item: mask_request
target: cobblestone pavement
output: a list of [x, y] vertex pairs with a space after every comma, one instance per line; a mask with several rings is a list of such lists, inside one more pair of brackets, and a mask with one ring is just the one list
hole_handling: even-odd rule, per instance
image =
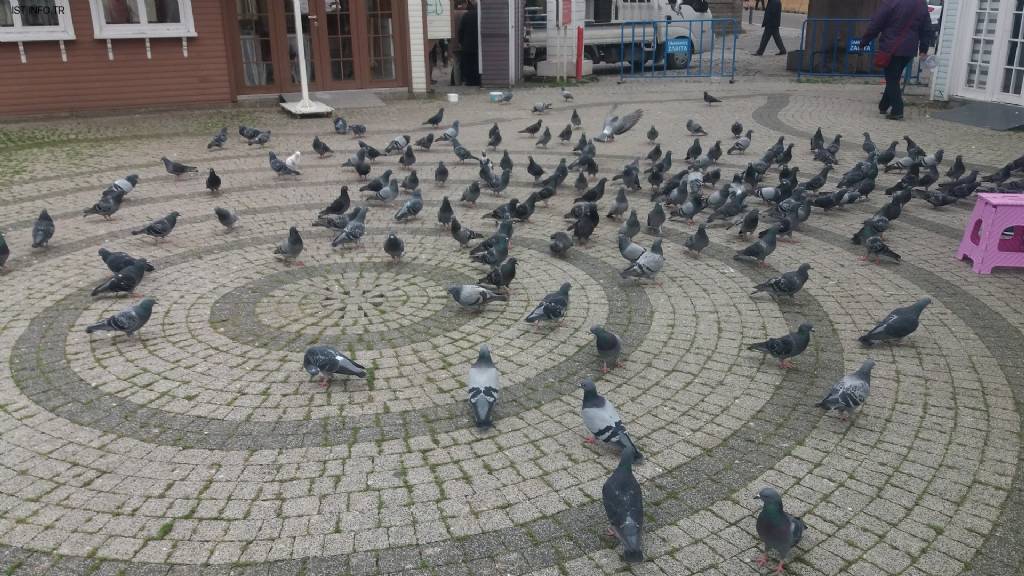
[[[803, 575], [987, 575], [1019, 573], [1024, 554], [1020, 419], [1024, 316], [1021, 274], [1003, 270], [982, 278], [953, 257], [970, 205], [935, 210], [915, 200], [887, 235], [903, 264], [860, 265], [848, 238], [880, 199], [814, 217], [760, 269], [732, 261], [735, 235], [712, 228], [712, 245], [699, 260], [684, 254], [688, 225], [672, 222], [665, 227], [666, 266], [659, 284], [622, 282], [613, 222], [601, 222], [593, 241], [559, 260], [547, 252], [547, 236], [561, 227], [573, 194], [569, 186], [515, 231], [511, 251], [521, 264], [508, 301], [471, 315], [455, 308], [443, 287], [484, 276], [435, 224], [441, 196], [457, 197], [477, 172], [475, 164], [458, 165], [446, 145], [416, 154], [427, 207], [411, 224], [391, 224], [392, 208], [370, 207], [364, 249], [331, 250], [328, 233], [309, 222], [355, 175], [338, 167], [356, 141], [332, 133], [328, 120], [292, 120], [264, 107], [8, 123], [2, 132], [1, 227], [13, 252], [0, 288], [0, 563], [3, 574], [183, 575], [450, 574], [754, 574], [756, 490], [771, 484], [809, 527], [787, 570]], [[736, 118], [752, 129], [758, 154], [782, 135], [796, 143], [794, 164], [814, 173], [806, 139], [816, 126], [846, 135], [839, 172], [861, 158], [859, 133], [868, 130], [879, 144], [911, 134], [922, 146], [984, 166], [997, 166], [1021, 153], [1019, 137], [931, 120], [926, 107], [910, 107], [906, 123], [887, 122], [874, 114], [875, 84], [798, 84], [778, 81], [617, 83], [607, 78], [574, 91], [590, 135], [614, 101], [646, 110], [639, 128], [598, 149], [605, 175], [647, 151], [644, 132], [657, 124], [663, 146], [684, 155], [686, 118], [693, 117], [723, 141]], [[626, 568], [605, 532], [600, 488], [618, 460], [614, 450], [584, 446], [577, 383], [588, 374], [617, 406], [648, 459], [636, 469], [647, 501], [646, 563]], [[528, 153], [550, 170], [569, 147], [538, 148], [515, 131], [532, 121], [529, 103], [558, 96], [550, 87], [520, 90], [512, 106], [493, 105], [479, 92], [447, 106], [447, 119], [462, 119], [462, 142], [478, 151], [496, 120], [516, 166], [507, 196], [525, 197], [533, 185], [524, 170]], [[139, 289], [158, 300], [152, 321], [134, 339], [84, 334], [84, 327], [122, 307], [125, 302], [87, 294], [106, 274], [95, 250], [101, 246], [151, 258], [156, 267]], [[463, 402], [467, 369], [483, 341], [492, 347], [503, 385], [495, 429], [478, 433]], [[870, 355], [876, 358], [872, 396], [851, 426], [811, 406], [835, 379]], [[216, 128], [241, 122], [274, 131], [269, 150], [305, 153], [299, 178], [279, 179], [267, 168], [266, 153], [231, 138], [224, 151], [206, 152], [205, 145]], [[338, 381], [324, 393], [301, 370], [302, 350], [312, 342], [334, 344], [370, 368], [371, 377]], [[855, 338], [887, 312], [927, 294], [933, 299], [916, 334], [902, 345], [865, 350]], [[383, 144], [436, 111], [436, 101], [394, 100], [385, 107], [345, 112], [370, 126], [369, 142]], [[810, 349], [786, 372], [745, 346], [808, 319], [817, 326]], [[565, 281], [573, 282], [571, 307], [563, 324], [534, 332], [521, 320], [534, 303]], [[811, 281], [793, 302], [748, 295], [755, 281], [811, 262]], [[107, 184], [133, 171], [142, 182], [111, 221], [80, 215]], [[624, 366], [602, 376], [588, 327], [603, 323], [625, 339]], [[201, 175], [174, 181], [158, 161], [164, 155], [222, 174], [222, 193], [206, 193]], [[291, 224], [305, 236], [304, 268], [285, 268], [271, 254]], [[159, 243], [127, 232], [174, 209], [183, 214], [169, 240]], [[57, 233], [47, 249], [30, 249], [30, 224], [43, 207], [55, 217]], [[485, 193], [477, 207], [455, 206], [461, 221], [488, 232], [480, 216], [504, 201]], [[406, 240], [406, 257], [392, 265], [380, 247], [389, 226]], [[214, 205], [239, 210], [242, 226], [226, 235], [213, 217]], [[306, 152], [317, 133], [339, 152], [326, 161]], [[544, 120], [560, 131], [573, 107], [557, 103]], [[453, 171], [446, 187], [432, 184], [433, 166], [443, 158]], [[723, 157], [725, 179], [754, 156]], [[629, 198], [642, 217], [651, 207], [646, 191]], [[727, 103], [710, 108], [699, 100], [705, 87]], [[392, 157], [373, 168], [398, 167]]]

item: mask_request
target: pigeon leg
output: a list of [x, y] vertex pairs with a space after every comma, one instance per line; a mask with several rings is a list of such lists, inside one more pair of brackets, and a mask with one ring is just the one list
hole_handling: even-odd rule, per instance
[[795, 365], [792, 363], [787, 359], [782, 359], [779, 364], [780, 368], [785, 369], [795, 368]]
[[603, 362], [603, 364], [601, 370], [601, 371], [603, 374], [607, 374], [609, 372], [609, 368], [608, 367], [607, 362]]
[[784, 562], [780, 560], [777, 567], [776, 568], [773, 572], [774, 576], [778, 576], [784, 573], [785, 569], [784, 564]]
[[618, 539], [618, 538], [614, 530], [610, 527], [609, 526], [606, 530], [606, 535], [610, 537]]
[[758, 266], [761, 267], [767, 267], [768, 265], [762, 260], [763, 261], [759, 261]]
[[305, 265], [303, 261], [296, 261], [295, 264], [299, 267], [304, 267]]
[[592, 435], [585, 437], [584, 443], [589, 444], [595, 444], [596, 442], [596, 437]]
[[768, 562], [768, 556], [767, 552], [766, 552], [754, 558], [754, 562], [755, 561], [758, 567], [764, 567]]

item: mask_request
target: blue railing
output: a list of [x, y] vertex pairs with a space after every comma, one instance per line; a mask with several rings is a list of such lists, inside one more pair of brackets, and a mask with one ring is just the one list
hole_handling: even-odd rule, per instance
[[[876, 40], [867, 46], [860, 46], [860, 39], [867, 30], [870, 19], [864, 18], [807, 18], [802, 25], [800, 44], [800, 59], [797, 68], [798, 79], [807, 76], [883, 76], [885, 71], [874, 66], [873, 60], [876, 47]], [[908, 80], [918, 80], [920, 75], [920, 67], [915, 60], [907, 65], [906, 76]]]
[[620, 27], [620, 44], [619, 61], [620, 79], [662, 77], [703, 77], [720, 76], [734, 78], [736, 70], [736, 47], [740, 26], [736, 19], [715, 19], [669, 20], [652, 20], [624, 21]]

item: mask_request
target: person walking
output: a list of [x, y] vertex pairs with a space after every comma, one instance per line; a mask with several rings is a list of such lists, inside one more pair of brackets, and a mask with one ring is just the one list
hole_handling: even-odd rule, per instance
[[481, 86], [481, 80], [478, 57], [479, 46], [478, 35], [477, 7], [473, 2], [469, 2], [467, 10], [460, 19], [457, 34], [459, 45], [459, 65], [463, 83], [468, 86]]
[[918, 53], [924, 58], [933, 38], [933, 30], [925, 0], [884, 0], [872, 17], [867, 31], [861, 39], [861, 46], [867, 46], [871, 41], [880, 36], [875, 52], [874, 65], [883, 69], [886, 83], [882, 97], [878, 105], [879, 112], [891, 120], [902, 120], [904, 116], [904, 104], [900, 81], [903, 71]]
[[787, 52], [780, 35], [779, 29], [781, 24], [781, 19], [782, 7], [781, 0], [767, 0], [762, 22], [763, 32], [759, 47], [754, 54], [758, 56], [763, 55], [764, 51], [768, 44], [769, 38], [773, 38], [778, 50], [777, 55], [785, 55]]

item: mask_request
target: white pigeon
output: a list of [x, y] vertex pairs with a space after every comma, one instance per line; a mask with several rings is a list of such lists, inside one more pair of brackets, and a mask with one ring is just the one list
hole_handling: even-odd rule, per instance
[[285, 163], [290, 169], [297, 171], [301, 160], [301, 152], [296, 150], [293, 154], [286, 158]]

